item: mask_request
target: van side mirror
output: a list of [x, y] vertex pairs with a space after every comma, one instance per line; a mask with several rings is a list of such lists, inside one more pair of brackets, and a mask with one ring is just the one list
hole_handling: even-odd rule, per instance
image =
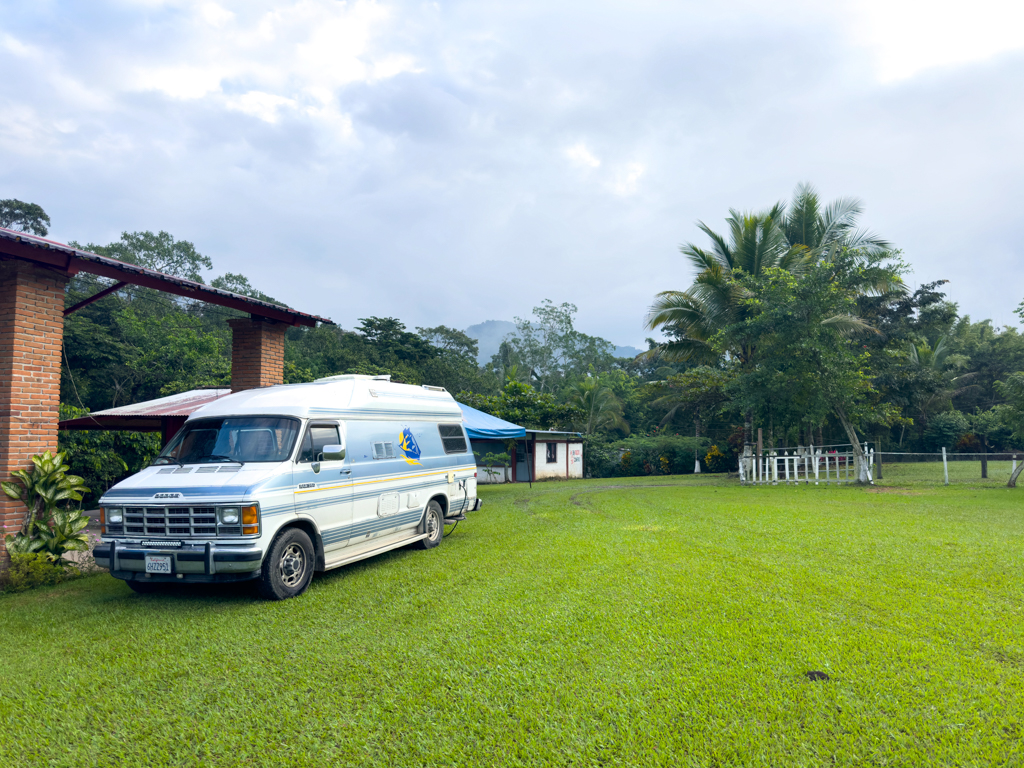
[[344, 445], [325, 445], [322, 449], [321, 456], [323, 461], [335, 461], [345, 459], [346, 453]]

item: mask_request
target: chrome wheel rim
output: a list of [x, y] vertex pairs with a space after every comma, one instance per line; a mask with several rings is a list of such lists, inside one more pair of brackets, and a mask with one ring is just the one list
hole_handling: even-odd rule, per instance
[[298, 586], [302, 581], [306, 568], [306, 553], [296, 542], [287, 546], [282, 554], [279, 565], [281, 579], [285, 586], [292, 588]]
[[433, 510], [429, 510], [427, 515], [426, 524], [426, 533], [431, 541], [437, 539], [442, 527], [437, 512]]

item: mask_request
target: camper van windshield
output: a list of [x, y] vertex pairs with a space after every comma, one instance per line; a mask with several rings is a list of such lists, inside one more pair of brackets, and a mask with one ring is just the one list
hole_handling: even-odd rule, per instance
[[182, 464], [236, 462], [280, 462], [290, 457], [299, 429], [299, 420], [279, 417], [232, 417], [228, 418], [189, 421], [161, 452], [154, 464]]

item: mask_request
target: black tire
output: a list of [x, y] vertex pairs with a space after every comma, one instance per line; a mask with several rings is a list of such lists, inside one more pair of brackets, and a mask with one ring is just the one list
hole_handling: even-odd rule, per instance
[[420, 534], [427, 533], [427, 538], [422, 539], [413, 545], [416, 548], [425, 550], [437, 547], [443, 539], [444, 527], [443, 512], [439, 503], [432, 500], [428, 504], [425, 510], [423, 519], [418, 530]]
[[314, 547], [308, 535], [299, 528], [289, 528], [279, 534], [275, 539], [263, 560], [257, 591], [260, 597], [270, 600], [282, 600], [299, 595], [307, 588], [312, 578], [315, 565]]
[[161, 582], [154, 582], [147, 580], [129, 580], [125, 582], [134, 593], [139, 594], [151, 594], [163, 591], [169, 585]]

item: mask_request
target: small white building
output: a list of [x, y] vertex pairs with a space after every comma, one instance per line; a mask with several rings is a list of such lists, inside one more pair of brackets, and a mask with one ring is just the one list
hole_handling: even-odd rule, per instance
[[[463, 423], [470, 440], [472, 450], [478, 457], [478, 483], [530, 482], [546, 480], [583, 478], [583, 446], [580, 433], [526, 429], [459, 403], [463, 413]], [[479, 462], [485, 455], [509, 453], [510, 466], [484, 466]], [[515, 444], [511, 452], [508, 446], [513, 440]]]
[[579, 433], [532, 430], [526, 430], [526, 439], [524, 443], [524, 453], [527, 448], [532, 454], [530, 465], [522, 467], [523, 481], [529, 476], [534, 481], [558, 479], [583, 479], [583, 446]]

